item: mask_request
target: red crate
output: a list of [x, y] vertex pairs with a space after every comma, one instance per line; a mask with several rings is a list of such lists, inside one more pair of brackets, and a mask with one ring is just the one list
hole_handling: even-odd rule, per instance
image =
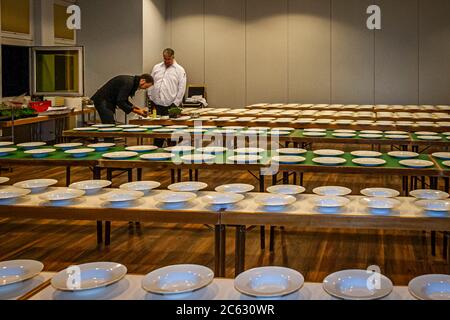
[[30, 102], [29, 105], [31, 108], [38, 112], [44, 112], [48, 110], [51, 106], [51, 101], [43, 101], [41, 102]]

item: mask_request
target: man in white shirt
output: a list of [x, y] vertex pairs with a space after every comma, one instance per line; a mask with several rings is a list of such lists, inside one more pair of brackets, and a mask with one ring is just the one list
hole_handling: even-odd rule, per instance
[[179, 107], [182, 105], [183, 100], [186, 90], [187, 79], [186, 78], [186, 73], [183, 67], [178, 64], [175, 60], [175, 51], [169, 48], [164, 50], [163, 55], [164, 61], [154, 66], [153, 70], [151, 74], [154, 79], [154, 86], [148, 90], [148, 95], [150, 102], [152, 108], [156, 108], [158, 115], [167, 117], [169, 108], [174, 106]]

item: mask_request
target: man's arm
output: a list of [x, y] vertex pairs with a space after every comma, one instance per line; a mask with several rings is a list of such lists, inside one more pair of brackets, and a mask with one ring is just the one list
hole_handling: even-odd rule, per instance
[[144, 117], [147, 117], [148, 113], [147, 111], [132, 104], [129, 100], [130, 90], [127, 86], [123, 86], [120, 91], [118, 97], [117, 103], [119, 108], [125, 112], [127, 114], [134, 113]]
[[183, 99], [185, 95], [187, 82], [186, 72], [183, 69], [181, 77], [179, 80], [179, 84], [177, 96], [174, 102], [175, 105], [179, 107], [180, 106], [181, 106]]

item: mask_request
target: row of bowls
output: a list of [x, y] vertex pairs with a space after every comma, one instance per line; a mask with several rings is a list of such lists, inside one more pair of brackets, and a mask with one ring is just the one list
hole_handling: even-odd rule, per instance
[[[305, 283], [304, 276], [295, 270], [282, 267], [263, 267], [249, 270], [242, 273], [234, 280], [234, 286], [237, 291], [246, 296], [261, 298], [275, 298], [287, 296], [300, 291]], [[323, 289], [330, 295], [337, 298], [351, 300], [370, 300], [381, 299], [391, 294], [394, 288], [391, 280], [385, 276], [372, 270], [356, 270], [339, 271], [326, 277], [323, 282]], [[142, 288], [147, 292], [159, 295], [177, 295], [189, 293], [208, 287], [214, 280], [214, 272], [209, 268], [198, 265], [173, 265], [156, 270], [146, 275], [142, 281]], [[128, 271], [124, 265], [112, 262], [99, 262], [72, 266], [59, 272], [51, 280], [51, 285], [55, 290], [77, 293], [106, 287], [118, 282], [124, 278]], [[425, 275], [413, 279], [408, 286], [410, 294], [418, 299], [427, 300], [450, 300], [450, 275]], [[0, 288], [6, 286], [33, 278], [41, 273], [44, 267], [41, 262], [30, 260], [15, 260], [11, 261], [0, 262]]]
[[[92, 195], [111, 185], [111, 181], [99, 180], [90, 180], [75, 183], [66, 188], [61, 188], [55, 191], [46, 193], [40, 196], [42, 200], [54, 202], [66, 202], [84, 196], [85, 194]], [[123, 184], [119, 190], [102, 195], [101, 200], [121, 205], [129, 205], [133, 202], [147, 195], [150, 191], [160, 187], [161, 183], [153, 181], [143, 181]], [[282, 207], [292, 205], [298, 200], [295, 196], [306, 192], [304, 187], [292, 185], [277, 185], [267, 188], [268, 194], [259, 194], [255, 199], [256, 203], [264, 207]], [[313, 193], [318, 196], [311, 199], [312, 203], [318, 208], [331, 213], [349, 204], [350, 200], [346, 196], [352, 193], [350, 189], [338, 186], [326, 186], [313, 189]], [[395, 190], [386, 188], [367, 188], [360, 192], [366, 197], [361, 199], [361, 203], [377, 213], [383, 211], [389, 211], [400, 206], [401, 202], [395, 198], [399, 196], [399, 192]], [[155, 196], [155, 201], [168, 204], [182, 204], [197, 198], [196, 192], [206, 189], [208, 184], [200, 182], [182, 182], [173, 184], [168, 187], [171, 192], [164, 192]], [[254, 190], [254, 186], [245, 184], [227, 184], [215, 188], [216, 192], [205, 196], [203, 200], [210, 205], [232, 205], [244, 200], [245, 194]], [[415, 190], [409, 194], [418, 200], [415, 204], [426, 211], [437, 212], [450, 212], [449, 194], [438, 190]], [[0, 189], [0, 200], [9, 200], [18, 198], [31, 193], [41, 193], [51, 186], [56, 184], [57, 180], [46, 179], [24, 181], [17, 183], [11, 188]], [[0, 178], [0, 182], [4, 183], [9, 181], [4, 179]]]

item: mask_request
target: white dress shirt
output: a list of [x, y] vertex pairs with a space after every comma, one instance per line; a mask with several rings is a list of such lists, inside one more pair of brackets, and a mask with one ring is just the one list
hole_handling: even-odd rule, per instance
[[186, 73], [183, 67], [175, 62], [173, 65], [167, 68], [163, 62], [155, 65], [151, 74], [154, 79], [154, 85], [148, 91], [149, 99], [157, 105], [164, 106], [169, 106], [173, 104], [180, 106], [183, 100], [185, 94], [187, 81], [186, 78]]

